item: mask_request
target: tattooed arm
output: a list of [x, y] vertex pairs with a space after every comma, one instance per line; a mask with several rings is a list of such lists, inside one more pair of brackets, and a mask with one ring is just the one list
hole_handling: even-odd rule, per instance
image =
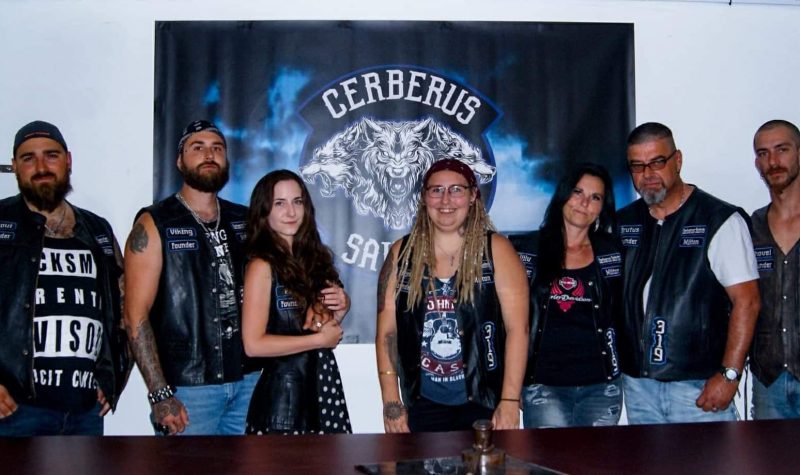
[[[126, 244], [124, 283], [126, 291], [124, 301], [124, 319], [131, 349], [149, 392], [158, 390], [168, 385], [161, 368], [155, 338], [149, 319], [149, 314], [156, 297], [162, 265], [161, 241], [151, 216], [145, 213], [136, 221]], [[165, 426], [171, 434], [182, 432], [188, 423], [188, 415], [182, 403], [174, 396], [152, 406], [155, 423]]]
[[393, 244], [380, 272], [377, 294], [377, 314], [376, 355], [379, 381], [382, 395], [384, 425], [386, 433], [409, 432], [407, 413], [405, 408], [401, 401], [400, 396], [397, 372], [398, 366], [397, 329], [395, 313], [395, 295], [397, 267], [396, 263], [400, 245], [399, 241]]

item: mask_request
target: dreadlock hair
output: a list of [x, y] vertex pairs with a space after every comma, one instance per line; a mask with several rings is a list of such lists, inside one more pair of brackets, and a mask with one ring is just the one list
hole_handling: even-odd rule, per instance
[[[429, 275], [428, 284], [429, 290], [433, 291], [434, 287], [432, 271], [436, 266], [433, 233], [434, 229], [425, 204], [424, 196], [421, 196], [418, 205], [416, 218], [405, 246], [399, 257], [398, 290], [403, 281], [403, 276], [410, 272], [407, 306], [412, 309], [420, 302], [424, 293], [421, 289], [423, 276], [427, 268]], [[487, 232], [496, 230], [479, 196], [470, 207], [463, 229], [464, 243], [462, 247], [456, 282], [456, 302], [472, 303], [474, 283], [480, 279], [482, 261], [488, 250]]]
[[[333, 283], [340, 283], [338, 272], [333, 264], [333, 256], [331, 250], [321, 242], [315, 218], [315, 210], [308, 191], [300, 177], [291, 171], [282, 169], [271, 172], [260, 179], [252, 192], [246, 228], [247, 236], [246, 252], [249, 258], [255, 257], [263, 259], [268, 262], [280, 281], [300, 304], [303, 309], [316, 303], [319, 292]], [[300, 186], [304, 210], [303, 221], [294, 237], [291, 248], [270, 226], [268, 220], [273, 206], [275, 186], [282, 181], [294, 181]]]

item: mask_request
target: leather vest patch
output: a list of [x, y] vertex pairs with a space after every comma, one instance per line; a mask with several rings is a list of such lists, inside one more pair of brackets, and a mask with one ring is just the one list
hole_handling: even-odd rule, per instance
[[775, 249], [771, 246], [754, 247], [758, 270], [760, 272], [772, 272], [775, 267]]

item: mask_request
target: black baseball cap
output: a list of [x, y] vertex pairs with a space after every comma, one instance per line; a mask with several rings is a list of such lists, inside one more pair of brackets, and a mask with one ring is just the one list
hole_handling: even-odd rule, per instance
[[22, 127], [16, 134], [13, 146], [13, 152], [12, 156], [16, 156], [16, 152], [21, 144], [30, 139], [37, 138], [48, 138], [54, 140], [62, 146], [65, 152], [68, 151], [66, 143], [59, 129], [53, 124], [43, 121], [38, 120], [29, 123]]

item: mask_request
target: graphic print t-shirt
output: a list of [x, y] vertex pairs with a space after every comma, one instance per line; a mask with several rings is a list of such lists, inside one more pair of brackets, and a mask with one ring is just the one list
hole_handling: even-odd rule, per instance
[[605, 373], [602, 361], [599, 356], [598, 338], [593, 317], [593, 300], [588, 283], [594, 273], [594, 264], [580, 269], [564, 269], [558, 277], [553, 280], [550, 287], [549, 302], [543, 326], [539, 353], [536, 362], [535, 383], [557, 386], [567, 386], [597, 383], [605, 381]]
[[35, 405], [68, 412], [83, 412], [92, 408], [96, 400], [95, 364], [101, 349], [103, 338], [103, 330], [101, 319], [102, 302], [97, 283], [97, 267], [90, 250], [75, 238], [65, 239], [45, 238], [40, 265], [35, 300], [35, 309], [33, 325]]
[[[217, 272], [217, 286], [218, 306], [220, 318], [223, 362], [224, 381], [228, 382], [236, 380], [241, 371], [241, 356], [231, 354], [239, 348], [235, 343], [237, 339], [241, 340], [240, 320], [232, 262], [228, 245], [228, 235], [224, 229], [206, 233], [206, 238], [213, 249]], [[213, 229], [215, 223], [211, 223], [208, 229]]]
[[434, 279], [435, 285], [435, 293], [427, 292], [425, 302], [426, 308], [421, 347], [421, 395], [430, 400], [445, 405], [458, 405], [467, 403], [467, 395], [462, 355], [462, 345], [458, 323], [455, 312], [453, 277], [449, 280]]

